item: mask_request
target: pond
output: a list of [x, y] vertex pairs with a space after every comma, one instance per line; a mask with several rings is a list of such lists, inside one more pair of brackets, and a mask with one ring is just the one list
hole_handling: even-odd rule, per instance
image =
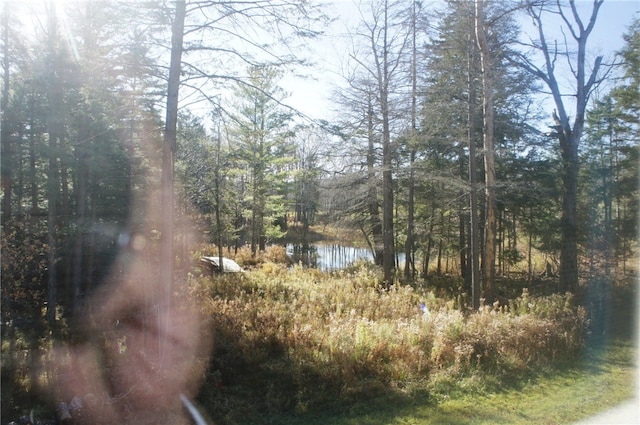
[[[335, 244], [324, 244], [320, 243], [312, 244], [290, 244], [286, 245], [287, 253], [294, 263], [301, 263], [306, 266], [318, 269], [322, 271], [330, 271], [343, 269], [356, 261], [361, 259], [373, 262], [373, 254], [369, 249]], [[400, 255], [399, 261], [404, 262], [404, 255]]]

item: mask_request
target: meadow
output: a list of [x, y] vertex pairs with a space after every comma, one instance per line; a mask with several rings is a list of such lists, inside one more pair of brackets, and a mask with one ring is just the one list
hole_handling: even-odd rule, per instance
[[[593, 314], [577, 302], [571, 294], [533, 295], [525, 288], [507, 303], [484, 306], [480, 311], [470, 312], [459, 298], [447, 296], [447, 291], [427, 280], [412, 285], [398, 284], [386, 291], [381, 288], [382, 277], [377, 269], [364, 263], [331, 274], [281, 262], [283, 253], [274, 247], [248, 273], [210, 277], [191, 275], [191, 286], [203, 302], [200, 307], [214, 329], [214, 352], [198, 401], [218, 424], [263, 423], [389, 423], [407, 406], [412, 406], [408, 424], [422, 408], [437, 409], [457, 402], [475, 407], [477, 398], [490, 402], [490, 396], [511, 390], [518, 391], [527, 385], [552, 385], [568, 373], [571, 377], [568, 381], [578, 384], [588, 362], [603, 363], [609, 355], [625, 358], [629, 370], [633, 369], [633, 346], [623, 343], [613, 352], [592, 347], [612, 347], [621, 340], [593, 334]], [[633, 376], [617, 371], [619, 396], [604, 400], [591, 408], [604, 408], [633, 394]], [[629, 330], [634, 319], [632, 315], [622, 319]], [[437, 417], [435, 409], [426, 416]], [[498, 406], [507, 401], [494, 399]], [[448, 278], [452, 285], [458, 284], [454, 278]]]
[[[404, 424], [570, 423], [634, 397], [638, 353], [635, 338], [637, 282], [632, 276], [618, 282], [595, 281], [579, 294], [555, 294], [543, 283], [501, 281], [502, 302], [471, 311], [464, 296], [455, 296], [463, 282], [455, 276], [433, 276], [410, 283], [399, 282], [383, 290], [381, 270], [366, 262], [356, 263], [346, 269], [329, 273], [289, 263], [283, 247], [272, 247], [257, 257], [242, 249], [233, 257], [248, 271], [212, 276], [201, 269], [189, 267], [187, 287], [204, 319], [202, 326], [213, 334], [213, 351], [210, 359], [197, 359], [203, 381], [196, 401], [215, 424]], [[34, 339], [24, 332], [3, 341], [3, 417], [16, 418], [34, 411], [41, 417], [54, 417], [55, 411], [39, 397], [35, 387], [49, 378], [40, 375], [34, 365], [52, 342], [49, 338]], [[195, 265], [200, 255], [212, 255], [211, 246], [193, 253]]]

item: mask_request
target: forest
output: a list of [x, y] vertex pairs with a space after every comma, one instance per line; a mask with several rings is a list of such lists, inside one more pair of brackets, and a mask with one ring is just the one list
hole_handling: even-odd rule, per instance
[[[100, 392], [127, 407], [99, 411], [89, 422], [159, 423], [133, 416], [132, 409], [152, 394], [160, 405], [173, 398], [152, 387], [170, 378], [156, 371], [173, 355], [174, 335], [194, 335], [205, 346], [181, 354], [193, 364], [175, 366], [204, 389], [183, 392], [197, 399], [217, 423], [260, 423], [259, 415], [301, 414], [331, 406], [326, 394], [336, 394], [341, 407], [369, 395], [422, 383], [435, 401], [464, 378], [483, 372], [485, 389], [579, 353], [593, 336], [603, 336], [616, 290], [636, 292], [639, 203], [640, 14], [629, 19], [619, 51], [602, 53], [589, 48], [602, 9], [614, 6], [603, 0], [444, 0], [440, 2], [373, 0], [355, 2], [345, 57], [324, 118], [312, 117], [290, 104], [290, 78], [311, 75], [317, 66], [311, 46], [335, 35], [327, 30], [339, 18], [333, 5], [301, 0], [54, 1], [3, 2], [0, 19], [2, 71], [1, 115], [2, 418], [23, 415], [45, 391], [58, 400]], [[336, 237], [370, 250], [373, 264], [358, 263], [331, 274], [308, 269], [286, 257], [285, 243], [307, 244]], [[68, 393], [58, 381], [91, 369], [56, 348], [62, 343], [109, 352], [98, 377], [106, 386]], [[235, 258], [247, 273], [208, 276], [197, 263], [201, 255]], [[143, 357], [154, 366], [131, 382], [108, 371], [126, 370]], [[135, 343], [134, 332], [164, 319], [158, 331], [142, 332], [144, 343]], [[260, 378], [274, 382], [260, 393], [255, 387]]]

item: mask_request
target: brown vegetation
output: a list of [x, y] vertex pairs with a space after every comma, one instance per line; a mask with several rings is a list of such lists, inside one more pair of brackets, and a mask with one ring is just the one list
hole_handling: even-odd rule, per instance
[[518, 379], [559, 359], [572, 357], [583, 348], [588, 322], [585, 308], [575, 306], [570, 295], [533, 297], [526, 291], [507, 306], [485, 306], [479, 312], [457, 309], [455, 300], [436, 297], [427, 284], [418, 287], [397, 285], [382, 291], [382, 274], [368, 266], [332, 274], [268, 262], [246, 274], [192, 280], [206, 301], [201, 307], [213, 323], [215, 330], [215, 352], [208, 375], [209, 381], [216, 384], [204, 387], [201, 400], [221, 423], [237, 421], [249, 411], [262, 414], [275, 414], [292, 410], [300, 412], [324, 407], [329, 403], [335, 407], [358, 399], [389, 391], [409, 392], [419, 387], [425, 389], [435, 398], [468, 385], [480, 387]]

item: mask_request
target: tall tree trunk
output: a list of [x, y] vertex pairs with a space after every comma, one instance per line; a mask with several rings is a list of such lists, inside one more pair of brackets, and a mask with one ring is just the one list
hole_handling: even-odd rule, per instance
[[474, 53], [476, 50], [474, 32], [470, 29], [469, 33], [467, 66], [468, 104], [468, 136], [469, 158], [469, 171], [470, 193], [469, 197], [470, 207], [470, 234], [469, 238], [470, 242], [471, 262], [471, 270], [472, 306], [474, 310], [480, 308], [480, 292], [481, 284], [479, 260], [480, 255], [479, 250], [479, 232], [477, 193], [477, 181], [475, 136], [475, 120], [476, 106], [475, 108], [476, 94], [474, 80]]
[[80, 140], [78, 146], [78, 171], [76, 195], [76, 233], [74, 243], [72, 273], [72, 306], [74, 314], [79, 312], [80, 306], [80, 298], [82, 290], [83, 262], [83, 241], [85, 237], [86, 227], [87, 195], [89, 174], [89, 170], [87, 162], [88, 154], [85, 143], [89, 138], [89, 126], [88, 119], [84, 118], [81, 124], [80, 133]]
[[414, 215], [415, 177], [414, 164], [416, 156], [417, 118], [417, 50], [416, 39], [417, 1], [414, 0], [412, 4], [411, 30], [412, 42], [411, 82], [412, 87], [411, 96], [411, 139], [408, 190], [407, 223], [405, 250], [405, 261], [404, 274], [406, 278], [412, 277], [415, 272], [415, 268], [412, 261], [413, 257], [414, 237], [413, 238], [414, 220]]
[[10, 138], [9, 123], [10, 121], [8, 116], [10, 89], [10, 64], [9, 41], [9, 16], [10, 4], [6, 1], [2, 13], [2, 34], [4, 46], [3, 51], [4, 66], [3, 79], [3, 92], [2, 90], [0, 133], [2, 153], [0, 157], [2, 161], [1, 174], [3, 197], [1, 209], [2, 215], [2, 223], [6, 223], [10, 219], [12, 212], [12, 182], [13, 148]]
[[578, 152], [579, 137], [575, 137], [572, 132], [567, 141], [561, 140], [563, 194], [561, 224], [562, 237], [561, 242], [559, 288], [559, 292], [573, 291], [578, 287], [578, 255], [577, 200], [579, 165]]
[[[160, 251], [161, 281], [162, 298], [169, 305], [173, 290], [174, 258], [174, 224], [175, 219], [174, 204], [174, 158], [177, 140], [178, 97], [179, 93], [185, 16], [186, 12], [186, 5], [184, 0], [177, 0], [172, 30], [171, 56], [170, 63], [167, 97], [165, 126], [162, 159], [161, 194], [161, 242]], [[160, 351], [162, 360], [168, 341], [161, 341]], [[170, 314], [165, 314], [166, 320], [170, 320]], [[166, 323], [167, 329], [170, 323]]]
[[383, 257], [382, 224], [380, 220], [379, 208], [377, 191], [378, 183], [375, 169], [376, 163], [374, 127], [374, 118], [372, 100], [369, 95], [367, 112], [368, 138], [367, 165], [368, 193], [367, 198], [369, 218], [373, 242], [373, 247], [374, 261], [376, 265], [383, 265]]
[[48, 23], [47, 27], [48, 33], [49, 76], [48, 80], [47, 95], [49, 104], [47, 121], [49, 144], [49, 156], [48, 161], [49, 165], [47, 177], [47, 232], [48, 248], [47, 261], [48, 265], [47, 302], [46, 319], [51, 324], [55, 323], [58, 298], [57, 289], [57, 239], [56, 235], [57, 223], [57, 208], [59, 193], [59, 178], [57, 153], [61, 127], [60, 118], [61, 106], [61, 89], [56, 72], [57, 68], [57, 20], [54, 0], [48, 2]]
[[479, 48], [482, 69], [484, 133], [485, 194], [485, 229], [483, 262], [482, 267], [483, 271], [484, 297], [491, 304], [493, 300], [493, 288], [495, 277], [496, 240], [496, 231], [497, 211], [495, 193], [495, 180], [496, 176], [495, 167], [494, 138], [494, 114], [492, 70], [492, 62], [487, 39], [487, 29], [484, 14], [484, 0], [476, 0], [476, 37]]
[[384, 17], [384, 33], [382, 67], [378, 69], [379, 82], [378, 80], [382, 121], [382, 134], [383, 152], [382, 165], [383, 187], [383, 262], [384, 284], [387, 287], [393, 284], [393, 272], [395, 267], [394, 228], [393, 230], [394, 218], [393, 212], [394, 204], [392, 166], [391, 138], [390, 131], [390, 117], [388, 97], [389, 95], [389, 64], [388, 53], [389, 47], [387, 38], [388, 36], [388, 5], [385, 0]]
[[220, 171], [221, 163], [220, 158], [222, 141], [221, 140], [221, 123], [222, 117], [220, 111], [218, 111], [217, 135], [215, 155], [216, 155], [215, 170], [214, 179], [215, 177], [215, 184], [214, 188], [215, 192], [215, 215], [217, 235], [216, 241], [218, 246], [219, 264], [220, 273], [224, 273], [223, 252], [223, 229], [221, 215], [221, 198], [220, 194], [221, 190], [221, 178]]
[[264, 105], [261, 105], [260, 114], [259, 145], [259, 156], [257, 164], [257, 183], [258, 207], [257, 236], [258, 248], [260, 252], [264, 252], [266, 248], [265, 222], [266, 206], [266, 194], [265, 179], [266, 167], [265, 160], [268, 148], [265, 146], [266, 120]]
[[37, 174], [36, 151], [36, 141], [35, 118], [35, 91], [32, 86], [29, 102], [29, 122], [30, 126], [29, 131], [29, 175], [28, 177], [30, 181], [30, 194], [31, 214], [35, 215], [38, 209], [38, 183]]

